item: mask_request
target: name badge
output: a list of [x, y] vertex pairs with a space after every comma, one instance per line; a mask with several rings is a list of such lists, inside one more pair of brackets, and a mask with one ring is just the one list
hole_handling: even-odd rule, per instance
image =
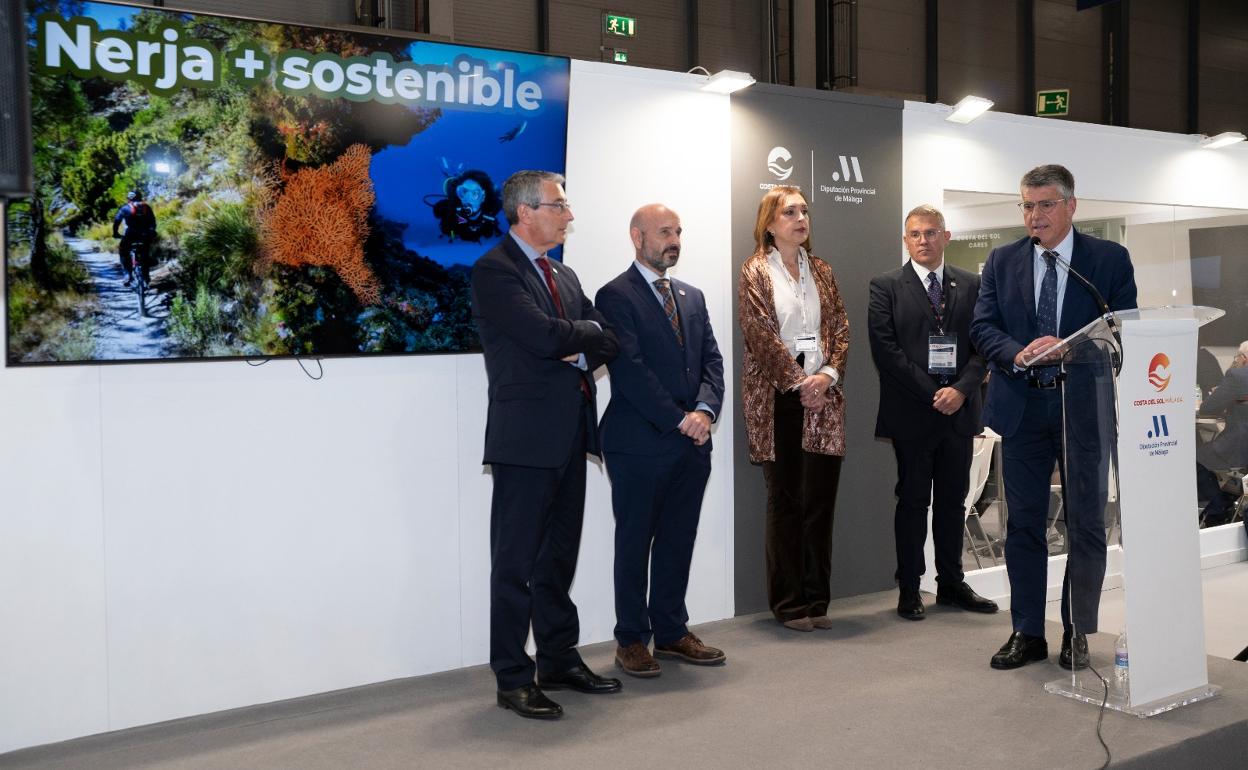
[[951, 375], [956, 374], [956, 366], [957, 344], [956, 334], [948, 334], [944, 335], [929, 335], [929, 350], [928, 373], [938, 375]]
[[811, 334], [801, 335], [795, 338], [796, 346], [796, 351], [802, 353], [818, 351], [818, 343], [816, 335]]

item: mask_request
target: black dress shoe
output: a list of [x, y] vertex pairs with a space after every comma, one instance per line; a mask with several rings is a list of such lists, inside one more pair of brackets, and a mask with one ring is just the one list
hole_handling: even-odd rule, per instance
[[925, 609], [918, 591], [901, 590], [899, 598], [897, 608], [898, 615], [908, 620], [923, 620], [925, 616]]
[[955, 586], [938, 586], [936, 597], [937, 605], [953, 605], [968, 611], [986, 613], [997, 613], [998, 605], [993, 601], [978, 595], [965, 581]]
[[537, 719], [559, 719], [563, 713], [562, 707], [547, 697], [537, 685], [528, 684], [516, 689], [497, 692], [497, 702], [499, 707], [512, 710], [522, 717]]
[[991, 659], [990, 666], [995, 669], [1015, 669], [1034, 661], [1047, 659], [1047, 643], [1044, 637], [1034, 637], [1015, 630], [1011, 635], [1009, 639]]
[[1059, 666], [1066, 670], [1081, 670], [1089, 667], [1089, 652], [1086, 635], [1081, 633], [1073, 635], [1073, 645], [1071, 631], [1064, 631], [1059, 656]]
[[549, 673], [539, 672], [537, 678], [538, 684], [541, 688], [553, 690], [570, 689], [585, 693], [596, 694], [610, 693], [619, 691], [622, 685], [620, 679], [602, 677], [592, 672], [585, 664], [581, 663], [566, 671]]

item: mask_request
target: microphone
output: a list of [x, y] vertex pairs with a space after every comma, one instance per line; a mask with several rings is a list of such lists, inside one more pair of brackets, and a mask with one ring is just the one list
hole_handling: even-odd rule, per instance
[[[1100, 309], [1102, 316], [1106, 317], [1106, 323], [1118, 346], [1120, 352], [1122, 348], [1121, 335], [1112, 311], [1097, 288], [1085, 277], [1073, 268], [1070, 263], [1054, 250], [1047, 250], [1053, 254], [1057, 262], [1061, 263], [1067, 270], [1069, 274], [1075, 276], [1081, 284], [1089, 290]], [[1121, 365], [1119, 354], [1114, 354], [1112, 358], [1116, 374]], [[1030, 240], [1033, 245], [1044, 248], [1038, 236], [1032, 236]]]

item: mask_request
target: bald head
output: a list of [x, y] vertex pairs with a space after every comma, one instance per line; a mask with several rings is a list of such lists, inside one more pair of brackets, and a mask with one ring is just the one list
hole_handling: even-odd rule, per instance
[[679, 258], [681, 246], [680, 240], [682, 231], [679, 216], [663, 204], [653, 203], [641, 207], [634, 214], [630, 222], [630, 235], [636, 251], [636, 259], [660, 275], [664, 275], [668, 269], [676, 264]]

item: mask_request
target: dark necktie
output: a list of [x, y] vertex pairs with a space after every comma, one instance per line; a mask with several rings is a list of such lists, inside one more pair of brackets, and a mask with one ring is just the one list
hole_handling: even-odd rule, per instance
[[1057, 273], [1055, 265], [1057, 253], [1047, 250], [1043, 254], [1047, 267], [1041, 283], [1041, 289], [1037, 306], [1038, 329], [1040, 336], [1057, 336]]
[[[1038, 329], [1040, 336], [1057, 336], [1057, 288], [1056, 253], [1047, 249], [1042, 255], [1047, 265], [1042, 281], [1037, 310]], [[1057, 375], [1058, 367], [1054, 365], [1039, 367], [1037, 373], [1041, 381], [1047, 384]]]
[[566, 316], [557, 286], [554, 280], [553, 272], [547, 257], [542, 256], [535, 259], [544, 276], [547, 287], [551, 296], [558, 315], [562, 318], [566, 318]]
[[928, 273], [928, 283], [927, 294], [937, 321], [938, 326], [942, 324], [943, 288], [935, 272]]
[[[551, 296], [559, 318], [567, 318], [548, 258], [541, 255], [536, 261], [544, 276], [546, 284]], [[592, 401], [590, 390], [584, 376], [580, 376], [579, 382], [582, 393], [587, 401]]]
[[670, 280], [665, 278], [660, 278], [653, 282], [663, 301], [663, 307], [666, 315], [676, 337], [678, 344], [683, 346], [683, 336], [681, 331], [678, 313], [670, 287]]

